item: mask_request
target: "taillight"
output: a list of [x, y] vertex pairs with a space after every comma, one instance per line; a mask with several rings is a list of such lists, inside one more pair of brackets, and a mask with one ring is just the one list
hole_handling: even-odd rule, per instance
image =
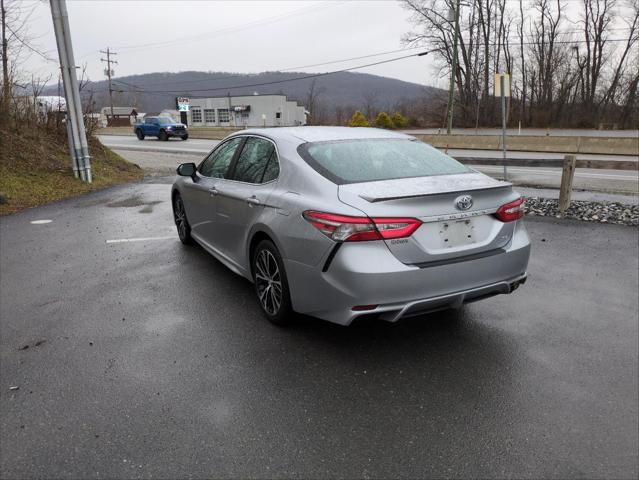
[[419, 220], [414, 218], [375, 218], [346, 216], [314, 211], [307, 211], [302, 214], [304, 218], [321, 232], [333, 240], [340, 242], [347, 242], [393, 239], [409, 237], [423, 223]]
[[503, 222], [509, 222], [517, 220], [524, 216], [524, 208], [525, 206], [523, 198], [520, 198], [516, 200], [503, 205], [496, 211], [495, 216]]

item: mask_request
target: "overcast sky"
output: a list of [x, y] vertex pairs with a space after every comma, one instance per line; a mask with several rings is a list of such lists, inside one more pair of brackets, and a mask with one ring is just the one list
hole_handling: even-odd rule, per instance
[[[411, 28], [407, 13], [397, 1], [386, 0], [358, 1], [193, 1], [131, 0], [125, 1], [67, 0], [76, 64], [87, 62], [90, 80], [105, 79], [98, 50], [110, 47], [117, 53], [116, 77], [150, 72], [195, 70], [206, 71], [256, 72], [304, 67], [295, 70], [313, 72], [324, 72], [406, 55], [400, 52], [382, 56], [316, 67], [305, 67], [308, 65], [402, 49], [401, 36]], [[33, 54], [26, 66], [39, 75], [53, 73], [57, 79], [57, 55], [48, 0], [25, 0], [25, 4], [35, 5], [36, 9], [30, 21], [30, 34], [39, 37], [34, 42], [56, 62], [47, 62]], [[445, 86], [446, 81], [439, 78], [428, 57], [416, 57], [358, 70], [426, 85]]]

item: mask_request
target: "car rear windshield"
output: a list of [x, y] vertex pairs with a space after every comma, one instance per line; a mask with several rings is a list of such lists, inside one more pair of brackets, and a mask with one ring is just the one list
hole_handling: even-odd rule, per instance
[[468, 173], [469, 169], [444, 153], [420, 141], [408, 139], [359, 139], [334, 141], [305, 143], [298, 147], [298, 152], [307, 163], [322, 175], [337, 184], [357, 183], [415, 177]]

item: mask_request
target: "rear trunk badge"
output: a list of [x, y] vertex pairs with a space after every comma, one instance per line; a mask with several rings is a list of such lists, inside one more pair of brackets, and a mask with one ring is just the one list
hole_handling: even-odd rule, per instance
[[473, 200], [471, 195], [464, 195], [457, 197], [455, 200], [455, 205], [458, 210], [467, 210], [471, 208], [473, 204]]

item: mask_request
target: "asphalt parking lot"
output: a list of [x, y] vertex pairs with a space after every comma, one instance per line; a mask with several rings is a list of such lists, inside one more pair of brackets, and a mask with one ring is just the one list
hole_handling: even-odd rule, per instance
[[426, 477], [634, 478], [638, 477], [638, 228], [538, 218], [527, 221], [533, 245], [528, 283], [515, 293], [472, 304], [457, 313], [438, 313], [397, 323], [361, 323], [345, 328], [307, 318], [284, 330], [264, 321], [250, 285], [197, 247], [182, 247], [172, 226], [168, 181], [156, 178], [147, 183], [118, 187], [0, 219], [0, 478], [46, 477], [51, 478], [223, 478]]

